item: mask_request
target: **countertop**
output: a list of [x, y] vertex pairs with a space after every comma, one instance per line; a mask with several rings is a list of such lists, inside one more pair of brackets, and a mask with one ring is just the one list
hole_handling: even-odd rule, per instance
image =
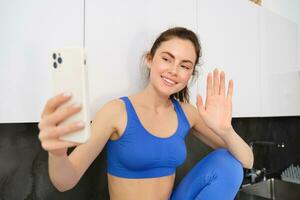
[[267, 200], [267, 198], [265, 198], [249, 194], [247, 194], [243, 192], [238, 192], [238, 193], [235, 198], [235, 200]]

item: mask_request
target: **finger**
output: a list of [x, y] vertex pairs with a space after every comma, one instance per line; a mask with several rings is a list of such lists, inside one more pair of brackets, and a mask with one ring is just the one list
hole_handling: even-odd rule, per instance
[[232, 99], [233, 93], [233, 82], [232, 78], [229, 82], [228, 87], [227, 97], [230, 99]]
[[[63, 103], [70, 99], [71, 95], [71, 93], [67, 94], [68, 93], [62, 93], [58, 95], [57, 95], [49, 100], [48, 100], [42, 113], [41, 118], [54, 112], [58, 106], [59, 106]], [[67, 96], [68, 95], [70, 96]]]
[[78, 131], [84, 128], [84, 124], [80, 121], [69, 124], [61, 125], [52, 127], [43, 131], [39, 134], [39, 139], [42, 141], [49, 139], [56, 139], [64, 135]]
[[213, 95], [212, 82], [212, 75], [210, 71], [207, 76], [207, 97], [208, 97], [212, 95]]
[[66, 141], [58, 140], [49, 140], [42, 143], [42, 148], [47, 151], [57, 150], [60, 149], [72, 147], [80, 145], [78, 144], [80, 143]]
[[[44, 119], [41, 126], [51, 124], [51, 125], [56, 124], [58, 124], [65, 120], [76, 113], [77, 113], [81, 110], [81, 106], [79, 103], [79, 105], [74, 103], [74, 104], [71, 105], [60, 109], [58, 109], [53, 113], [45, 118]], [[75, 107], [78, 106], [80, 107]]]
[[221, 71], [220, 76], [220, 95], [225, 96], [225, 75], [224, 71]]
[[219, 73], [217, 68], [216, 67], [213, 73], [214, 77], [213, 78], [213, 87], [214, 93], [215, 95], [219, 95], [220, 88]]
[[196, 102], [198, 110], [201, 116], [202, 114], [205, 110], [202, 99], [202, 98], [198, 93], [197, 98], [197, 104]]

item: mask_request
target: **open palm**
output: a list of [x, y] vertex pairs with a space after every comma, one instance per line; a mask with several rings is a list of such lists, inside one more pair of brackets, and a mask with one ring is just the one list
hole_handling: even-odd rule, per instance
[[225, 93], [225, 75], [223, 71], [221, 72], [219, 77], [219, 72], [217, 68], [213, 71], [213, 78], [210, 72], [207, 77], [207, 93], [205, 105], [204, 107], [203, 103], [202, 98], [199, 94], [197, 97], [197, 107], [200, 115], [208, 127], [218, 134], [223, 134], [231, 127], [232, 111], [232, 104], [233, 82], [231, 79], [229, 82], [227, 96]]

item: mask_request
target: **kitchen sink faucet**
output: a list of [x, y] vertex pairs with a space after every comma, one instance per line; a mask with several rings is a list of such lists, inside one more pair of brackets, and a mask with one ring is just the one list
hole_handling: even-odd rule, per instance
[[[260, 169], [256, 169], [252, 167], [249, 173], [246, 173], [245, 177], [250, 177], [250, 184], [255, 183], [256, 178], [260, 176], [264, 176], [263, 177], [264, 182], [266, 179], [266, 168]], [[285, 146], [285, 144], [283, 142], [279, 144], [272, 141], [251, 141], [249, 144], [250, 147], [253, 152], [254, 147], [257, 145], [270, 146], [274, 146], [280, 148], [284, 148]]]

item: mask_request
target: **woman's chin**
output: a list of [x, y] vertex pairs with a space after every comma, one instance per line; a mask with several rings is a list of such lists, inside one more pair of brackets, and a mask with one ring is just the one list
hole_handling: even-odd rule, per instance
[[159, 84], [158, 86], [155, 86], [156, 89], [160, 95], [168, 97], [172, 95], [173, 94], [177, 93], [183, 89], [184, 87], [181, 89], [182, 88], [178, 88], [178, 84], [176, 87], [176, 85], [172, 86], [168, 86], [163, 84]]
[[170, 96], [173, 94], [174, 94], [180, 91], [181, 90], [177, 90], [166, 88], [160, 88], [159, 92], [160, 92], [161, 95], [169, 97]]

